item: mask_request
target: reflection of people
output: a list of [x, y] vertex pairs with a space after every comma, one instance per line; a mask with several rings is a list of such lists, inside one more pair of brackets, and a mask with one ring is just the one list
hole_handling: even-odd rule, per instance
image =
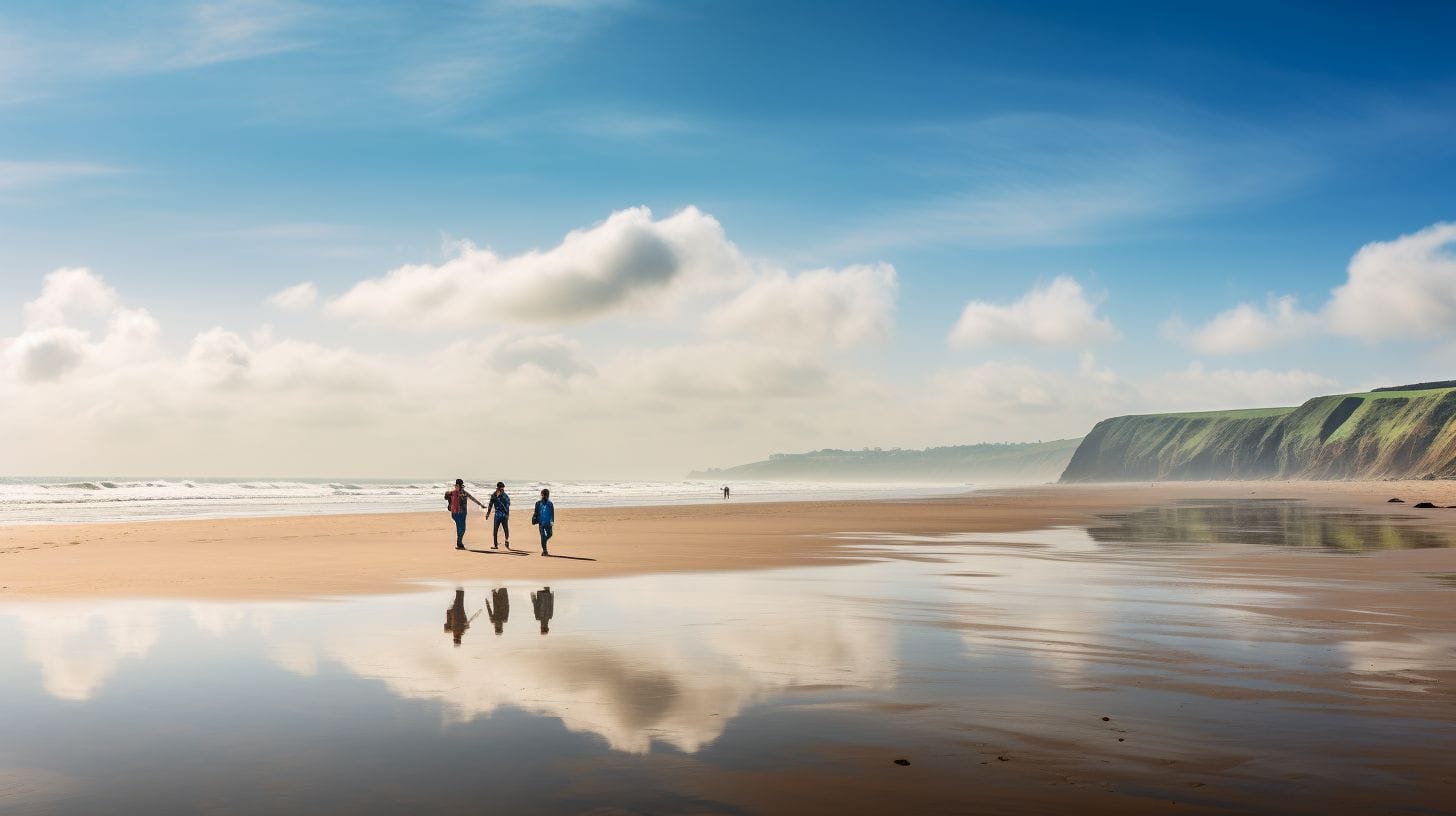
[[549, 587], [544, 587], [538, 592], [533, 592], [531, 596], [535, 617], [540, 623], [540, 634], [547, 634], [549, 630], [549, 622], [554, 612], [554, 596]]
[[493, 511], [494, 515], [492, 533], [494, 549], [499, 547], [499, 534], [503, 527], [505, 534], [506, 547], [509, 551], [509, 528], [508, 519], [510, 507], [510, 498], [505, 491], [505, 486], [503, 482], [498, 482], [489, 502], [488, 512]]
[[730, 488], [725, 485], [722, 489], [724, 499], [730, 499]]
[[485, 602], [490, 621], [494, 624], [495, 633], [499, 635], [503, 633], [503, 626], [508, 620], [510, 610], [508, 592], [506, 588], [502, 587], [491, 591], [491, 597]]
[[548, 541], [553, 535], [554, 513], [554, 504], [550, 501], [550, 489], [541, 489], [541, 498], [536, 502], [531, 519], [532, 524], [539, 525], [541, 548], [543, 557], [549, 555], [548, 548]]
[[453, 603], [446, 611], [446, 616], [443, 631], [453, 634], [453, 642], [457, 647], [461, 644], [463, 635], [470, 625], [465, 608], [465, 594], [463, 589], [456, 589]]
[[444, 495], [447, 506], [456, 526], [457, 536], [456, 549], [465, 549], [463, 545], [463, 536], [465, 532], [468, 507], [468, 502], [473, 501], [478, 506], [485, 507], [481, 503], [465, 490], [463, 479], [456, 478], [454, 489], [447, 491]]

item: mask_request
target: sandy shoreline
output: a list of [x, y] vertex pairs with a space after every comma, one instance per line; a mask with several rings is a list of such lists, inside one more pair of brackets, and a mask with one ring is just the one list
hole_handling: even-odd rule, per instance
[[[540, 557], [535, 531], [524, 512], [513, 515], [515, 554], [491, 550], [485, 514], [472, 514], [466, 553], [454, 550], [451, 521], [446, 513], [375, 514], [0, 527], [0, 597], [85, 596], [226, 598], [302, 597], [406, 590], [419, 581], [583, 578], [648, 573], [759, 569], [853, 561], [864, 556], [842, 547], [844, 533], [893, 533], [928, 535], [958, 532], [1010, 532], [1098, 523], [1099, 517], [1182, 500], [1208, 498], [1299, 498], [1321, 506], [1411, 517], [1409, 524], [1456, 531], [1456, 510], [1413, 510], [1416, 501], [1456, 505], [1456, 484], [1448, 482], [1239, 482], [1050, 486], [979, 491], [962, 497], [904, 501], [802, 502], [579, 509], [562, 500], [552, 559]], [[1381, 568], [1435, 572], [1456, 571], [1456, 549], [1381, 552]], [[1406, 505], [1386, 504], [1390, 497], [1404, 498]]]
[[[88, 607], [149, 607], [115, 598], [270, 599], [401, 592], [437, 581], [423, 594], [361, 598], [353, 614], [334, 618], [310, 604], [300, 631], [255, 631], [314, 684], [340, 676], [338, 669], [450, 706], [538, 710], [594, 734], [709, 734], [714, 745], [771, 753], [786, 746], [748, 742], [717, 719], [723, 711], [759, 724], [746, 700], [777, 700], [794, 717], [818, 716], [813, 695], [860, 688], [873, 702], [843, 702], [838, 715], [869, 726], [828, 738], [815, 762], [787, 753], [781, 765], [748, 772], [700, 753], [616, 752], [575, 765], [577, 780], [641, 760], [658, 790], [736, 803], [748, 812], [1286, 812], [1442, 812], [1451, 800], [1449, 717], [1456, 672], [1450, 623], [1456, 597], [1456, 547], [1338, 552], [1234, 542], [1215, 546], [1126, 546], [1116, 536], [1121, 524], [1187, 499], [1301, 499], [1324, 512], [1291, 520], [1337, 536], [1340, 518], [1377, 536], [1412, 530], [1456, 538], [1456, 509], [1414, 510], [1417, 500], [1456, 505], [1456, 483], [1221, 483], [1047, 487], [995, 490], [947, 499], [575, 509], [563, 502], [555, 558], [541, 558], [523, 513], [514, 542], [522, 554], [491, 553], [484, 515], [474, 517], [466, 553], [454, 551], [451, 521], [444, 513], [273, 518], [0, 528], [0, 595], [39, 635], [26, 642], [50, 669], [93, 679], [111, 633], [118, 665], [145, 622], [141, 617], [91, 618]], [[457, 654], [435, 616], [452, 592], [479, 607], [496, 582], [515, 582], [518, 611], [505, 640], [495, 640], [484, 617]], [[842, 587], [810, 590], [808, 607], [789, 584], [730, 574], [656, 583], [647, 573], [719, 572], [855, 562], [887, 558]], [[523, 626], [534, 639], [536, 619], [519, 583], [552, 584], [565, 603], [592, 601], [609, 625], [557, 617], [549, 640], [511, 641]], [[388, 615], [361, 618], [377, 602], [408, 606], [423, 597], [438, 603], [419, 632]], [[747, 692], [704, 670], [699, 638], [719, 638]], [[916, 658], [891, 646], [897, 630], [940, 645]], [[679, 652], [659, 642], [688, 628], [696, 648]], [[904, 595], [879, 594], [898, 577], [916, 576]], [[648, 585], [649, 612], [634, 607], [633, 582]], [[691, 626], [656, 625], [654, 615], [688, 616]], [[970, 543], [936, 534], [1002, 533]], [[815, 582], [857, 571], [838, 568], [811, 572]], [[933, 537], [902, 543], [873, 533]], [[611, 802], [616, 782], [592, 795]]]

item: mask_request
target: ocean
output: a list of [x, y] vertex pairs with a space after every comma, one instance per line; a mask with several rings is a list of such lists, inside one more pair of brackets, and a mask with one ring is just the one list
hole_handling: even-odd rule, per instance
[[[417, 479], [259, 479], [194, 478], [0, 477], [0, 525], [132, 521], [151, 520], [432, 511], [443, 509], [442, 494], [452, 483]], [[553, 501], [561, 508], [721, 503], [723, 482], [689, 481], [507, 481], [508, 489], [519, 507], [535, 499], [541, 488], [551, 488]], [[732, 501], [745, 502], [917, 498], [965, 493], [972, 488], [964, 484], [873, 484], [749, 481], [729, 483]], [[471, 482], [468, 489], [484, 502], [493, 488], [493, 482]]]

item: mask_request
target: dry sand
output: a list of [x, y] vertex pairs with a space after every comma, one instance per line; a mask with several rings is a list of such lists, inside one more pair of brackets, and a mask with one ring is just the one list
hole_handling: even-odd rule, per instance
[[[977, 492], [961, 497], [920, 501], [735, 503], [690, 506], [576, 509], [562, 496], [552, 558], [540, 557], [536, 532], [524, 514], [516, 514], [512, 553], [490, 549], [490, 525], [484, 513], [472, 514], [466, 553], [453, 548], [453, 525], [447, 513], [378, 514], [0, 527], [0, 597], [85, 596], [228, 598], [305, 597], [401, 590], [418, 581], [582, 578], [643, 573], [758, 569], [855, 560], [864, 556], [842, 548], [841, 533], [1009, 532], [1097, 522], [1097, 516], [1194, 498], [1302, 498], [1323, 506], [1411, 516], [1413, 524], [1456, 530], [1456, 509], [1413, 510], [1416, 501], [1456, 505], [1456, 484], [1445, 482], [1205, 483], [1051, 486]], [[1456, 572], [1456, 550], [1385, 551], [1376, 558], [1341, 563], [1337, 568], [1421, 573]], [[1260, 559], [1264, 568], [1279, 569], [1279, 559]], [[1404, 506], [1385, 503], [1391, 496], [1406, 499]]]

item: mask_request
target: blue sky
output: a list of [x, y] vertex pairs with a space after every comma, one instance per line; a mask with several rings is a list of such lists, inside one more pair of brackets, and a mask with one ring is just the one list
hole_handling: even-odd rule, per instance
[[[574, 475], [607, 475], [628, 455], [654, 475], [820, 445], [917, 445], [1077, 435], [1106, 413], [1285, 402], [1395, 380], [1448, 378], [1456, 290], [1443, 223], [1456, 218], [1456, 64], [1448, 46], [1456, 11], [1330, 4], [659, 3], [627, 0], [406, 4], [276, 2], [0, 4], [0, 322], [14, 422], [35, 423], [65, 405], [92, 405], [79, 419], [96, 436], [55, 460], [56, 439], [17, 458], [14, 469], [314, 472], [415, 470], [449, 463], [407, 430], [435, 410], [400, 373], [462, 344], [546, 344], [572, 359], [562, 367], [524, 360], [594, 419], [556, 415], [554, 458]], [[656, 282], [623, 277], [629, 294], [568, 315], [542, 313], [533, 299], [581, 289], [552, 268], [524, 265], [512, 273], [569, 287], [491, 299], [470, 315], [383, 314], [378, 303], [334, 301], [401, 266], [447, 268], [465, 240], [503, 260], [551, 247], [632, 207], [650, 207], [652, 224], [693, 207], [738, 254]], [[296, 449], [322, 399], [335, 419], [347, 408], [327, 376], [277, 358], [289, 352], [317, 361], [341, 354], [389, 384], [370, 404], [395, 404], [356, 432], [402, 436], [397, 450], [370, 460], [345, 435], [271, 461], [258, 440], [214, 460], [115, 442], [171, 410], [201, 417], [186, 448], [236, 431], [222, 405], [299, 400], [299, 413], [276, 415]], [[622, 367], [644, 353], [797, 360], [791, 394], [760, 390], [779, 375], [747, 368], [684, 397], [673, 369], [634, 374]], [[251, 372], [218, 394], [140, 396], [124, 411], [108, 395], [195, 374], [213, 329], [238, 337]], [[473, 391], [450, 392], [496, 424], [525, 435], [551, 398], [508, 390], [521, 371], [498, 360]], [[49, 272], [87, 268], [93, 310], [72, 304], [40, 324], [24, 306], [42, 297]], [[157, 325], [124, 354], [106, 344], [115, 310], [143, 311]], [[602, 436], [598, 421], [673, 455], [593, 448]], [[796, 297], [820, 306], [796, 335], [769, 321]], [[1380, 241], [1368, 277], [1334, 300], [1357, 250]], [[480, 256], [468, 263], [482, 291], [517, 285]], [[618, 384], [640, 375], [639, 404], [626, 405], [587, 375]], [[496, 449], [516, 473], [533, 467], [530, 443]], [[267, 299], [306, 281], [318, 294], [282, 309]], [[1004, 311], [976, 311], [983, 324], [955, 333], [973, 301]], [[941, 403], [933, 417], [884, 406]], [[1062, 301], [1035, 298], [1066, 278]], [[843, 272], [885, 264], [893, 277]], [[795, 277], [818, 268], [844, 273], [811, 281]], [[599, 260], [569, 257], [589, 277]]]

